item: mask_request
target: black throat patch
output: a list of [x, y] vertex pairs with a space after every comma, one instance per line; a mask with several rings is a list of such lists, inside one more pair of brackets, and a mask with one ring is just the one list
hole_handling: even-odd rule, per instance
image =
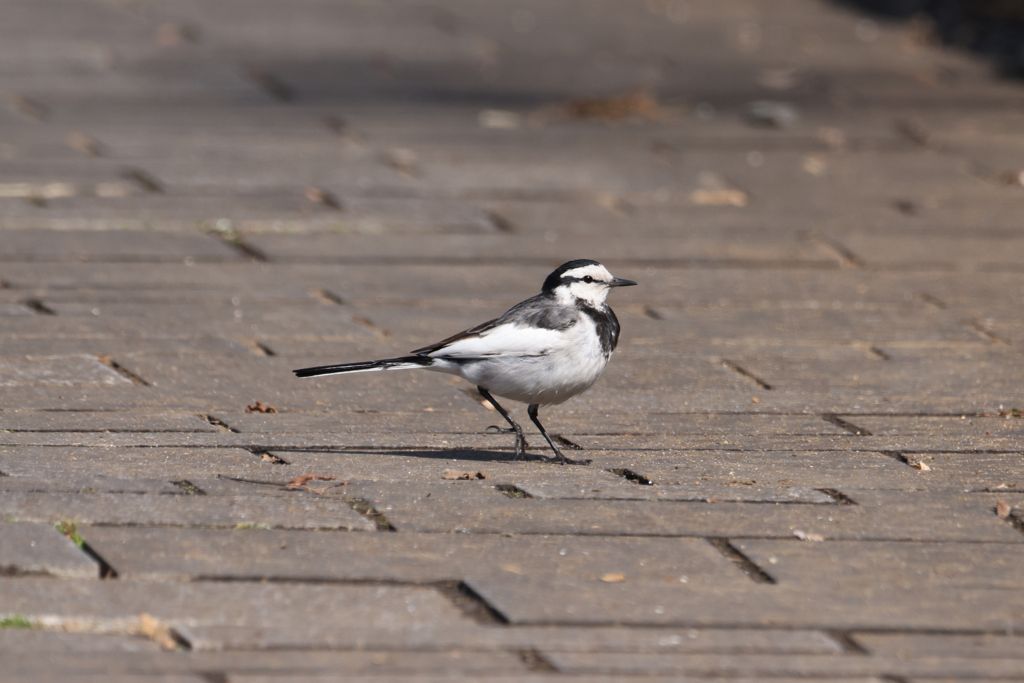
[[578, 302], [581, 311], [593, 321], [600, 340], [602, 351], [606, 358], [611, 356], [617, 345], [620, 328], [618, 320], [611, 308], [606, 306], [602, 309], [597, 308]]

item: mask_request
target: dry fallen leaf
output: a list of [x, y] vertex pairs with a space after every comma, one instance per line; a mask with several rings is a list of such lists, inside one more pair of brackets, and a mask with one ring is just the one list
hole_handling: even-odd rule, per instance
[[608, 121], [620, 120], [632, 118], [645, 118], [651, 120], [656, 120], [664, 117], [665, 113], [655, 98], [650, 94], [641, 90], [609, 98], [582, 98], [573, 100], [563, 105], [562, 110], [565, 116], [576, 119], [590, 119]]
[[322, 476], [311, 473], [306, 473], [288, 482], [285, 486], [286, 489], [293, 490], [303, 488], [307, 488], [306, 484], [310, 481], [334, 481], [337, 477], [329, 476]]
[[178, 648], [178, 644], [172, 636], [169, 629], [152, 616], [146, 613], [141, 613], [139, 619], [139, 625], [141, 633], [161, 646], [164, 650], [174, 650]]
[[711, 206], [731, 206], [742, 207], [746, 206], [748, 199], [746, 193], [737, 189], [700, 189], [692, 192], [689, 198], [691, 203], [696, 205]]
[[1004, 502], [1005, 501], [999, 500], [996, 505], [996, 512], [997, 516], [1003, 519], [1008, 518], [1012, 510], [1011, 506]]
[[442, 478], [446, 480], [480, 480], [488, 478], [481, 471], [461, 471], [450, 469], [446, 469]]
[[910, 466], [923, 472], [931, 471], [930, 466], [920, 461], [915, 460], [907, 462]]
[[322, 204], [336, 210], [340, 210], [342, 207], [340, 200], [332, 192], [316, 187], [308, 187], [305, 192], [306, 198], [313, 202]]
[[272, 413], [278, 413], [278, 411], [272, 404], [264, 404], [260, 401], [256, 401], [254, 405], [248, 405], [246, 411], [247, 412]]
[[625, 574], [621, 573], [606, 573], [600, 577], [600, 581], [608, 583], [617, 583], [624, 582], [626, 578]]

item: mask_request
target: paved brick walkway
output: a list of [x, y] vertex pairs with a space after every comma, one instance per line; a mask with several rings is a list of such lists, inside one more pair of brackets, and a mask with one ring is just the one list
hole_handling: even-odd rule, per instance
[[[1024, 230], [1024, 89], [968, 55], [932, 46], [922, 24], [881, 25], [824, 0], [471, 1], [391, 0], [6, 0], [0, 15], [0, 379], [0, 681], [194, 682], [321, 681], [577, 681], [774, 680], [930, 683], [968, 680], [1024, 681]], [[508, 462], [512, 440], [484, 432], [499, 419], [448, 377], [415, 372], [297, 380], [291, 368], [404, 353], [488, 318], [535, 292], [554, 265], [594, 257], [642, 286], [613, 292], [624, 336], [606, 375], [586, 396], [546, 412], [549, 429], [583, 448], [590, 467]], [[445, 480], [445, 470], [483, 474], [471, 480]]]

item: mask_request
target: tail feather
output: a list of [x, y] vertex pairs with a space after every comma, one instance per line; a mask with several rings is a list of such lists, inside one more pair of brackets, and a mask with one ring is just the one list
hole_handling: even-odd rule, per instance
[[408, 356], [397, 358], [376, 360], [306, 368], [292, 371], [298, 377], [309, 377], [348, 373], [426, 367], [432, 365], [435, 359], [424, 356]]

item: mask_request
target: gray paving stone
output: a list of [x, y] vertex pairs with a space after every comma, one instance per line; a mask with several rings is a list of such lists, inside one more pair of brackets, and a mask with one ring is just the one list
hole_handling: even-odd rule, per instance
[[1019, 266], [1024, 245], [1021, 241], [1010, 238], [957, 237], [932, 236], [925, 242], [910, 236], [904, 237], [844, 234], [835, 237], [870, 267], [959, 271], [990, 271], [994, 269], [1015, 269]]
[[51, 233], [31, 230], [5, 230], [0, 251], [0, 259], [26, 261], [164, 261], [181, 262], [188, 258], [194, 261], [207, 261], [242, 260], [242, 254], [220, 240], [197, 232], [189, 234], [173, 234], [151, 231], [61, 231], [57, 240]]
[[16, 523], [5, 521], [0, 526], [0, 571], [3, 575], [24, 575], [38, 574], [77, 579], [99, 578], [99, 567], [96, 561], [77, 548], [73, 543], [48, 524]]
[[749, 580], [708, 543], [701, 539], [538, 537], [512, 537], [408, 533], [386, 534], [302, 534], [257, 530], [243, 532], [194, 529], [140, 529], [84, 526], [81, 532], [93, 548], [125, 577], [147, 579], [229, 578], [259, 580], [366, 581], [430, 582], [458, 580], [468, 575], [510, 575], [575, 577], [584, 582], [599, 582], [604, 575], [622, 573], [632, 581], [660, 584], [682, 581], [717, 586], [744, 584]]
[[858, 505], [749, 504], [743, 503], [509, 499], [493, 489], [478, 485], [460, 486], [458, 482], [442, 482], [431, 486], [351, 483], [348, 489], [373, 503], [399, 531], [483, 533], [710, 536], [791, 538], [798, 531], [831, 539], [855, 540], [900, 539], [1024, 543], [1024, 536], [993, 514], [996, 494], [967, 494], [844, 490]]
[[116, 448], [44, 447], [0, 447], [0, 470], [12, 479], [23, 478], [56, 482], [92, 477], [122, 478], [130, 480], [159, 479], [169, 481], [193, 477], [215, 478], [219, 474], [236, 477], [257, 479], [274, 473], [273, 465], [250, 452], [240, 448]]
[[70, 356], [50, 356], [19, 358], [11, 358], [0, 360], [0, 386], [11, 387], [26, 385], [50, 385], [64, 387], [88, 385], [110, 386], [132, 384], [130, 380], [100, 362], [97, 358], [85, 355], [72, 355]]
[[[586, 675], [525, 673], [514, 677], [502, 676], [490, 676], [480, 677], [468, 676], [461, 679], [468, 683], [547, 683], [555, 681], [565, 681], [569, 683], [583, 683], [596, 680], [606, 683], [665, 683], [678, 680], [678, 676], [663, 677], [659, 676], [603, 675], [596, 679], [592, 673]], [[449, 679], [443, 677], [427, 675], [411, 678], [386, 676], [356, 676], [343, 679], [347, 683], [395, 683], [412, 680], [418, 683], [443, 683]], [[831, 677], [824, 679], [802, 677], [798, 679], [778, 678], [779, 683], [799, 682], [804, 683], [821, 683], [825, 680], [835, 683], [880, 683], [881, 679], [860, 677], [854, 678], [837, 678]], [[235, 677], [243, 683], [271, 683], [282, 679], [274, 676], [243, 676]], [[293, 677], [288, 679], [308, 683], [323, 683], [329, 680], [339, 680], [332, 676], [311, 676]], [[753, 679], [740, 677], [736, 678], [721, 679], [736, 683], [752, 683]]]
[[108, 476], [74, 476], [64, 477], [57, 481], [48, 478], [15, 476], [0, 477], [0, 491], [27, 493], [69, 493], [92, 494], [104, 493], [125, 494], [168, 494], [179, 495], [183, 493], [182, 488], [167, 480]]
[[904, 591], [876, 587], [839, 592], [805, 587], [749, 583], [749, 588], [718, 591], [705, 587], [698, 591], [683, 584], [670, 587], [628, 583], [596, 584], [508, 576], [497, 578], [469, 578], [466, 583], [512, 623], [608, 624], [699, 626], [769, 626], [784, 623], [803, 628], [919, 630], [941, 624], [944, 629], [1005, 631], [1019, 623], [1021, 609], [1012, 592], [1001, 590], [947, 590], [923, 600]]
[[7, 578], [0, 584], [0, 600], [5, 614], [18, 614], [30, 620], [37, 619], [53, 625], [78, 623], [92, 626], [93, 631], [139, 632], [139, 614], [146, 613], [169, 627], [215, 625], [302, 629], [304, 624], [331, 624], [336, 631], [348, 631], [352, 638], [362, 632], [415, 633], [432, 629], [459, 628], [469, 622], [447, 599], [431, 588], [363, 585], [334, 586], [324, 585], [201, 582], [181, 583], [118, 581], [61, 582], [62, 591], [53, 592], [53, 579]]
[[994, 660], [960, 659], [949, 657], [922, 658], [910, 660], [855, 656], [837, 657], [802, 656], [798, 657], [758, 656], [739, 656], [731, 658], [702, 655], [691, 657], [660, 655], [647, 658], [634, 655], [596, 655], [589, 659], [577, 654], [544, 653], [562, 671], [574, 673], [662, 674], [666, 674], [754, 676], [762, 675], [803, 676], [842, 676], [875, 675], [884, 676], [929, 675], [962, 677], [966, 678], [1014, 676], [1018, 673], [1019, 660], [998, 659]]
[[210, 676], [230, 676], [230, 681], [250, 674], [257, 677], [274, 676], [302, 680], [307, 677], [328, 676], [337, 677], [339, 671], [376, 678], [389, 675], [407, 677], [420, 673], [448, 678], [459, 677], [463, 674], [489, 677], [495, 674], [510, 676], [523, 673], [526, 669], [520, 657], [514, 653], [449, 651], [433, 652], [371, 650], [342, 652], [316, 651], [268, 652], [174, 652], [121, 654], [115, 657], [108, 653], [92, 655], [53, 655], [43, 664], [24, 659], [8, 670], [6, 680], [39, 680], [31, 677], [52, 672], [88, 681], [103, 680], [100, 676], [113, 675], [116, 681], [171, 681], [175, 683], [208, 680]]
[[332, 499], [302, 492], [292, 492], [298, 495], [274, 495], [254, 493], [245, 496], [141, 495], [101, 493], [55, 493], [7, 491], [0, 505], [0, 515], [15, 521], [37, 521], [46, 522], [69, 520], [85, 524], [131, 524], [232, 527], [244, 529], [265, 527], [373, 531], [375, 525], [339, 498]]
[[0, 631], [0, 651], [11, 653], [15, 652], [78, 653], [94, 653], [107, 652], [111, 653], [134, 652], [157, 653], [162, 649], [157, 643], [145, 637], [110, 634], [79, 633], [33, 629], [16, 629], [6, 628]]
[[[271, 261], [328, 262], [368, 264], [376, 261], [384, 263], [450, 262], [539, 263], [552, 268], [577, 256], [579, 247], [575, 244], [523, 241], [508, 235], [433, 235], [421, 237], [405, 236], [401, 238], [371, 238], [359, 235], [327, 234], [302, 235], [258, 234], [247, 237], [247, 241], [261, 250]], [[613, 262], [630, 264], [714, 262], [725, 263], [750, 262], [769, 262], [824, 266], [839, 265], [835, 255], [816, 243], [804, 241], [753, 243], [730, 240], [694, 240], [652, 237], [641, 241], [613, 236], [597, 247], [612, 256]]]
[[180, 413], [156, 413], [152, 414], [93, 412], [50, 412], [0, 411], [0, 429], [8, 431], [53, 432], [108, 432], [112, 431], [175, 432], [219, 432], [219, 429], [194, 414]]
[[[483, 650], [500, 649], [528, 649], [545, 648], [562, 652], [752, 652], [838, 653], [837, 646], [827, 635], [806, 631], [776, 631], [764, 629], [681, 629], [596, 627], [578, 628], [571, 627], [507, 626], [497, 627], [478, 627], [468, 631], [438, 634], [428, 643], [420, 645], [435, 648], [457, 647]], [[311, 643], [335, 647], [351, 647], [354, 643], [344, 640], [344, 636], [324, 630], [313, 635], [308, 633], [294, 634], [264, 629], [213, 626], [190, 628], [188, 632], [194, 649], [273, 649], [291, 646], [307, 646]], [[394, 647], [399, 644], [392, 634], [390, 642], [381, 642], [380, 647]]]
[[847, 586], [868, 587], [881, 584], [890, 589], [933, 591], [961, 588], [995, 588], [1012, 591], [1020, 582], [1022, 548], [1014, 544], [996, 544], [840, 542], [814, 543], [801, 542], [744, 540], [734, 542], [737, 548], [780, 583], [806, 584], [818, 581], [840, 581]]
[[[792, 435], [849, 434], [845, 429], [814, 415], [744, 414], [684, 414], [620, 413], [588, 414], [556, 409], [558, 429], [568, 434], [617, 435], [641, 432], [645, 435], [723, 435], [736, 434], [769, 436]], [[283, 413], [216, 413], [215, 417], [242, 433], [254, 432], [269, 433], [309, 433], [326, 428], [349, 431], [368, 432], [387, 431], [444, 433], [449, 430], [471, 432], [481, 413], [470, 407], [465, 411], [414, 411]]]
[[854, 636], [856, 641], [861, 644], [873, 654], [886, 657], [935, 657], [952, 656], [964, 658], [995, 659], [1003, 658], [1012, 659], [1024, 659], [1024, 649], [1021, 637], [1014, 635], [960, 635], [899, 633], [887, 634], [859, 633]]

